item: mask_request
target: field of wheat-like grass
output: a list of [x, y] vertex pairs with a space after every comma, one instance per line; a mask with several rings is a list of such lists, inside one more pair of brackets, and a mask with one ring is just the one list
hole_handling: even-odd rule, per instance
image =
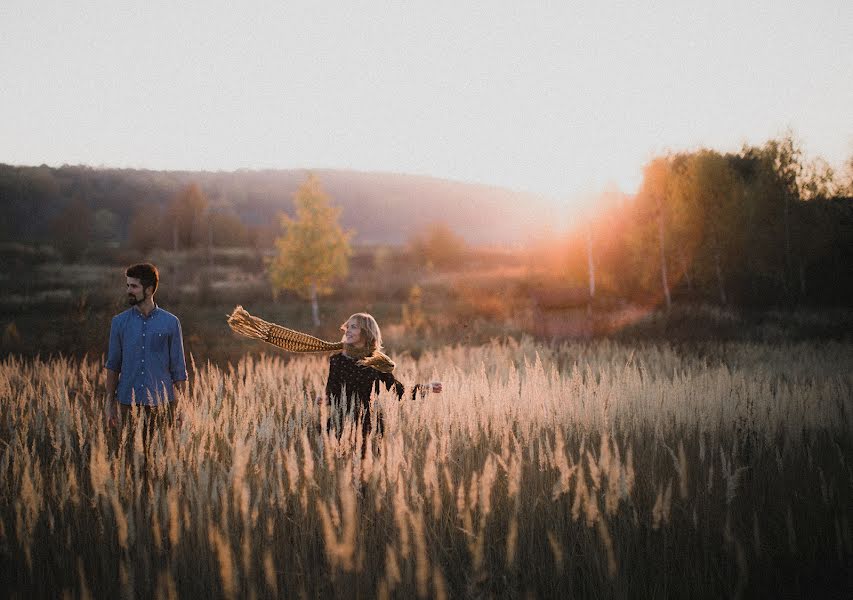
[[441, 380], [445, 393], [401, 402], [383, 393], [376, 401], [384, 417], [384, 438], [367, 440], [371, 450], [362, 457], [360, 436], [345, 418], [340, 439], [326, 430], [327, 408], [314, 400], [323, 391], [328, 364], [324, 356], [285, 360], [282, 356], [246, 358], [230, 368], [194, 365], [185, 421], [155, 436], [146, 462], [141, 429], [110, 432], [103, 424], [104, 365], [97, 360], [0, 360], [0, 588], [6, 597], [475, 597], [741, 597], [849, 593], [853, 579], [853, 421], [853, 345], [838, 343], [774, 345], [714, 344], [684, 354], [664, 344], [622, 346], [607, 341], [550, 345], [510, 341], [477, 347], [447, 347], [418, 357], [398, 356], [397, 377], [405, 382]]

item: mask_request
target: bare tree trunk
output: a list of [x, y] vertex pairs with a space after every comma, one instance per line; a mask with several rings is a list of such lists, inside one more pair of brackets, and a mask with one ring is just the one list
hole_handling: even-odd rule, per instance
[[312, 284], [311, 291], [311, 297], [312, 313], [313, 323], [316, 327], [320, 325], [319, 311], [318, 300], [317, 288], [316, 284]]
[[692, 279], [690, 273], [690, 268], [688, 264], [687, 257], [682, 253], [680, 257], [682, 265], [683, 275], [684, 275], [687, 286], [688, 293], [692, 293]]
[[595, 269], [593, 256], [592, 235], [591, 226], [587, 225], [587, 253], [588, 263], [589, 285], [589, 299], [590, 301], [588, 307], [590, 313], [592, 309], [592, 301], [595, 296]]
[[790, 211], [790, 201], [789, 194], [785, 192], [784, 199], [784, 214], [785, 250], [785, 264], [784, 285], [786, 293], [790, 290], [791, 269], [792, 259], [791, 252], [790, 219], [789, 215]]
[[805, 271], [805, 265], [801, 256], [799, 259], [799, 275], [800, 289], [802, 298], [805, 298], [807, 289]]
[[714, 255], [715, 261], [715, 266], [718, 285], [718, 289], [720, 297], [721, 304], [725, 305], [727, 303], [727, 299], [724, 286], [723, 279], [720, 256], [719, 250], [716, 250]]
[[207, 219], [208, 238], [207, 251], [208, 266], [213, 267], [213, 235], [212, 218], [212, 214], [208, 212]]
[[661, 278], [667, 311], [669, 311], [671, 307], [671, 298], [668, 280], [666, 261], [665, 232], [663, 208], [661, 203], [658, 213], [659, 238], [661, 273]]

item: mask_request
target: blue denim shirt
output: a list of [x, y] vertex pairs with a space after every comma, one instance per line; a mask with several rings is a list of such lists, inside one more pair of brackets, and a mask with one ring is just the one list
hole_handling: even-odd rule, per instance
[[180, 323], [177, 317], [166, 311], [157, 307], [146, 317], [136, 308], [131, 308], [112, 318], [106, 368], [120, 374], [117, 391], [118, 402], [129, 405], [134, 401], [138, 404], [153, 406], [174, 400], [172, 383], [187, 380], [187, 374]]

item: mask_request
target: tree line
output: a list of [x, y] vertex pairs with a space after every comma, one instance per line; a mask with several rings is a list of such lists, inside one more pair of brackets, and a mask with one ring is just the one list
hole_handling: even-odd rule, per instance
[[[241, 170], [232, 172], [182, 171], [158, 171], [65, 165], [60, 167], [0, 165], [0, 243], [56, 247], [68, 261], [103, 256], [101, 249], [120, 248], [175, 248], [174, 217], [179, 216], [178, 248], [206, 246], [212, 230], [214, 246], [233, 247], [248, 244], [271, 249], [278, 230], [278, 213], [294, 214], [293, 196], [309, 175], [306, 170]], [[517, 224], [522, 215], [531, 226], [548, 221], [541, 198], [496, 187], [443, 180], [421, 176], [322, 169], [313, 172], [342, 211], [343, 223], [357, 231], [359, 243], [399, 245], [406, 242], [416, 229], [437, 219], [450, 223], [472, 243], [517, 242], [524, 234]], [[189, 187], [196, 186], [204, 198], [205, 210], [199, 210]]]
[[822, 160], [807, 162], [791, 135], [756, 146], [746, 146], [738, 153], [722, 153], [707, 149], [659, 156], [646, 165], [638, 194], [621, 198], [609, 209], [584, 220], [570, 236], [564, 270], [579, 283], [586, 282], [591, 298], [611, 295], [633, 298], [646, 298], [668, 307], [679, 297], [699, 298], [725, 305], [757, 306], [802, 304], [821, 305], [848, 305], [853, 294], [853, 183], [834, 173]]
[[[761, 306], [802, 304], [847, 306], [853, 298], [853, 178], [836, 174], [821, 160], [807, 161], [791, 135], [729, 154], [707, 149], [659, 156], [646, 165], [640, 190], [630, 197], [616, 192], [601, 201], [607, 207], [579, 222], [567, 237], [529, 255], [553, 277], [576, 290], [583, 289], [592, 303], [621, 299], [670, 305], [682, 299], [710, 300], [724, 305]], [[0, 164], [0, 251], [5, 261], [16, 252], [18, 261], [39, 244], [51, 244], [70, 262], [99, 247], [108, 252], [130, 248], [144, 255], [156, 248], [183, 250], [204, 247], [263, 247], [279, 251], [269, 271], [274, 289], [297, 289], [314, 303], [330, 286], [319, 279], [309, 283], [302, 274], [286, 276], [282, 257], [308, 256], [338, 280], [346, 273], [352, 229], [346, 231], [346, 250], [332, 261], [313, 240], [322, 239], [324, 219], [339, 228], [339, 196], [320, 189], [320, 180], [303, 177], [296, 192], [285, 194], [272, 174], [206, 174], [126, 170], [98, 170], [85, 167], [17, 167]], [[467, 250], [455, 227], [433, 223], [408, 235], [408, 252], [430, 267], [449, 270], [463, 266]], [[372, 219], [382, 220], [372, 211], [356, 211]], [[284, 205], [294, 217], [279, 216]], [[307, 240], [315, 250], [306, 254]], [[289, 280], [301, 276], [299, 286]]]
[[219, 193], [212, 197], [186, 173], [109, 169], [103, 170], [80, 166], [46, 167], [20, 167], [0, 164], [0, 242], [52, 246], [68, 263], [78, 260], [88, 251], [129, 247], [145, 253], [155, 248], [186, 249], [202, 246], [212, 237], [216, 246], [229, 247], [249, 245], [263, 227], [244, 222], [231, 205], [217, 201]]

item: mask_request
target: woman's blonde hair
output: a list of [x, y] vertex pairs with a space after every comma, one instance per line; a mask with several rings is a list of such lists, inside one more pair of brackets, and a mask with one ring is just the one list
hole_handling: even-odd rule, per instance
[[379, 351], [382, 349], [382, 338], [381, 331], [377, 322], [373, 316], [368, 313], [355, 313], [349, 317], [345, 323], [341, 325], [341, 330], [345, 330], [347, 321], [354, 320], [361, 330], [361, 335], [368, 353]]

